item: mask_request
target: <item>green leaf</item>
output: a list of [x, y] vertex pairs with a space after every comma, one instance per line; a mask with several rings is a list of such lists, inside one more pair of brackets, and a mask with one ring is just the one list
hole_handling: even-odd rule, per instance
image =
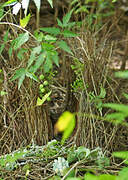
[[28, 32], [25, 32], [27, 33], [21, 34], [15, 39], [14, 50], [17, 50], [19, 48], [25, 43], [29, 40], [29, 36]]
[[38, 58], [37, 57], [36, 62], [33, 67], [32, 65], [31, 68], [30, 67], [29, 72], [31, 72], [35, 73], [38, 69], [39, 67], [40, 69], [40, 67], [43, 63], [45, 59], [46, 55], [45, 51], [44, 53], [40, 54]]
[[109, 103], [105, 103], [107, 104], [103, 104], [103, 108], [104, 107], [110, 108], [114, 110], [119, 111], [126, 114], [127, 116], [128, 114], [128, 106], [127, 105], [119, 104]]
[[29, 21], [31, 16], [30, 13], [26, 16], [24, 17], [26, 18], [20, 19], [20, 23], [21, 27], [25, 28], [27, 25]]
[[71, 54], [72, 54], [72, 53], [70, 48], [65, 41], [62, 40], [58, 42], [58, 46], [63, 50]]
[[41, 99], [38, 97], [36, 106], [41, 106], [47, 99], [50, 95], [52, 91], [49, 92], [42, 97], [44, 98]]
[[121, 180], [127, 180], [128, 178], [128, 167], [124, 167], [119, 173], [119, 176]]
[[16, 2], [18, 2], [18, 0], [7, 0], [9, 1], [5, 2], [3, 6], [5, 7], [12, 4]]
[[42, 43], [42, 50], [48, 51], [52, 51], [54, 48], [55, 47], [51, 44], [47, 43]]
[[38, 78], [33, 74], [28, 72], [26, 72], [26, 76], [34, 80], [35, 81], [39, 82]]
[[48, 73], [51, 68], [52, 70], [52, 64], [51, 57], [50, 53], [47, 53], [46, 61], [45, 62], [43, 68], [44, 66], [44, 72], [47, 73]]
[[124, 162], [127, 164], [128, 164], [128, 155], [128, 151], [122, 151], [120, 152], [113, 152], [112, 155], [118, 158], [120, 158], [124, 160], [127, 160], [127, 161]]
[[39, 54], [41, 51], [41, 46], [41, 45], [34, 48], [33, 49], [31, 53], [30, 58], [29, 57], [27, 68], [29, 68], [32, 64], [36, 58], [36, 54]]
[[126, 115], [123, 113], [112, 113], [110, 114], [109, 114], [105, 117], [109, 120], [117, 120], [112, 122], [114, 123], [122, 123], [122, 121], [124, 121], [127, 116], [128, 115]]
[[50, 35], [47, 35], [44, 37], [45, 41], [51, 42], [55, 42], [57, 39], [57, 38]]
[[61, 34], [64, 35], [65, 38], [70, 37], [74, 37], [79, 36], [77, 34], [72, 32], [68, 30], [64, 30]]
[[105, 99], [106, 94], [106, 90], [102, 87], [100, 87], [100, 95], [96, 97], [103, 99], [104, 97]]
[[63, 27], [63, 25], [61, 21], [57, 18], [58, 27], [59, 25], [62, 29]]
[[124, 71], [120, 71], [115, 73], [115, 77], [126, 78], [128, 78], [128, 70]]
[[68, 25], [68, 29], [70, 29], [72, 27], [77, 23], [75, 22], [69, 22]]
[[58, 28], [52, 27], [46, 28], [48, 27], [43, 27], [45, 28], [40, 28], [40, 30], [41, 30], [48, 33], [56, 36], [56, 35], [60, 34], [60, 29]]
[[63, 27], [67, 27], [68, 25], [68, 23], [71, 17], [72, 13], [74, 9], [73, 9], [64, 16], [62, 22], [63, 20]]
[[93, 175], [89, 173], [87, 173], [84, 178], [84, 180], [117, 180], [117, 176], [107, 174], [103, 174], [98, 176]]
[[85, 177], [84, 175], [84, 180], [98, 180], [100, 179], [96, 176], [89, 173], [86, 173]]
[[15, 74], [12, 78], [11, 81], [15, 80], [26, 74], [26, 69], [22, 68], [21, 68], [17, 70], [16, 70]]
[[25, 78], [25, 74], [21, 74], [23, 75], [19, 78], [18, 85], [18, 90], [19, 90]]
[[52, 59], [53, 61], [56, 65], [57, 66], [59, 67], [59, 60], [58, 53], [55, 51], [52, 55]]

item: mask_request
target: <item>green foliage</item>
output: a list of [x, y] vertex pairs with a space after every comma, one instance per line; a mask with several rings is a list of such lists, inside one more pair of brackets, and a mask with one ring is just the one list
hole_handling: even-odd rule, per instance
[[[12, 81], [18, 79], [18, 89], [20, 88], [25, 78], [28, 77], [35, 81], [40, 82], [35, 74], [36, 73], [38, 69], [42, 69], [43, 66], [43, 69], [44, 73], [48, 73], [52, 70], [53, 64], [53, 63], [57, 66], [59, 67], [59, 58], [57, 50], [55, 50], [59, 48], [73, 55], [70, 48], [64, 40], [59, 40], [59, 36], [62, 35], [66, 38], [68, 37], [72, 37], [76, 36], [76, 34], [64, 28], [72, 27], [70, 25], [69, 19], [70, 21], [72, 11], [70, 12], [64, 16], [62, 24], [62, 29], [53, 27], [49, 28], [41, 28], [42, 31], [49, 33], [50, 34], [46, 34], [46, 35], [41, 32], [35, 31], [35, 37], [37, 40], [37, 46], [31, 49], [24, 48], [24, 46], [29, 39], [29, 32], [26, 31], [25, 33], [19, 34], [17, 38], [11, 41], [11, 45], [9, 49], [9, 54], [10, 58], [11, 58], [13, 51], [17, 51], [17, 57], [22, 61], [24, 61], [25, 55], [29, 53], [30, 51], [30, 56], [27, 62], [27, 63], [26, 67], [22, 67], [16, 71], [12, 79]], [[3, 39], [4, 43], [1, 45], [0, 50], [1, 55], [5, 47], [6, 43], [8, 43], [8, 31], [7, 31]], [[50, 96], [48, 92], [47, 97]], [[46, 100], [46, 95], [45, 98]]]
[[51, 91], [47, 93], [42, 97], [42, 98], [41, 100], [38, 96], [37, 103], [36, 105], [38, 106], [41, 106], [47, 99], [50, 95], [52, 91]]
[[120, 71], [115, 73], [115, 77], [117, 77], [124, 78], [124, 79], [128, 78], [128, 71], [126, 70], [124, 71]]
[[10, 154], [4, 155], [6, 156], [1, 156], [0, 159], [0, 169], [6, 168], [4, 169], [8, 170], [12, 170], [17, 167], [16, 161], [18, 160], [16, 159], [19, 159], [24, 156], [26, 156], [24, 155], [28, 152], [25, 150], [26, 151], [20, 150], [18, 151], [16, 151]]
[[114, 3], [115, 1], [110, 0], [106, 1], [102, 0], [90, 0], [82, 1], [78, 0], [74, 0], [71, 2], [71, 6], [76, 8], [74, 8], [74, 13], [77, 14], [81, 15], [81, 13], [83, 14], [85, 18], [84, 21], [82, 18], [82, 20], [86, 26], [87, 27], [92, 31], [99, 29], [102, 25], [102, 21], [104, 17], [106, 17], [110, 16], [114, 14]]
[[101, 86], [100, 89], [100, 94], [96, 96], [95, 96], [94, 92], [90, 92], [89, 94], [89, 98], [91, 103], [94, 103], [95, 107], [100, 111], [102, 111], [102, 105], [103, 105], [102, 101], [105, 97], [106, 96], [106, 92], [104, 88]]
[[76, 79], [71, 86], [73, 90], [73, 92], [77, 93], [82, 91], [84, 89], [84, 85], [82, 77], [82, 73], [84, 69], [84, 65], [80, 60], [75, 58], [74, 60], [74, 64], [71, 65], [72, 70], [73, 70], [76, 76]]

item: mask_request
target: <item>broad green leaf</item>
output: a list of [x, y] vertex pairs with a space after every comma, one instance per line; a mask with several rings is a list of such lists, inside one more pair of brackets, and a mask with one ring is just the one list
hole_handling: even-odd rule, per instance
[[57, 18], [58, 27], [59, 25], [62, 29], [63, 27], [63, 25], [61, 21]]
[[32, 66], [31, 67], [29, 71], [30, 72], [36, 73], [35, 72], [39, 69], [37, 68], [41, 68], [40, 67], [43, 63], [45, 59], [46, 55], [45, 52], [41, 54], [40, 54], [38, 58], [36, 59], [36, 63]]
[[96, 176], [92, 174], [88, 173], [86, 173], [85, 177], [84, 175], [84, 180], [98, 180], [100, 179]]
[[21, 68], [17, 70], [16, 70], [15, 74], [12, 78], [11, 81], [15, 80], [19, 78], [25, 74], [26, 74], [26, 69], [22, 68]]
[[120, 71], [115, 73], [115, 77], [126, 78], [128, 78], [128, 70], [124, 71]]
[[65, 41], [62, 40], [58, 42], [58, 46], [63, 50], [71, 54], [72, 54], [72, 53], [70, 48]]
[[38, 10], [39, 11], [40, 11], [41, 1], [42, 0], [33, 0]]
[[26, 18], [20, 19], [20, 23], [21, 27], [25, 28], [27, 25], [29, 21], [31, 16], [30, 13], [26, 16], [24, 17]]
[[76, 37], [77, 35], [77, 34], [72, 32], [68, 30], [65, 30], [60, 34], [64, 35], [65, 38], [70, 37]]
[[19, 1], [17, 0], [7, 0], [9, 1], [5, 2], [3, 6], [5, 7], [9, 5], [10, 5], [10, 6], [15, 4], [15, 3]]
[[52, 59], [53, 61], [56, 65], [57, 66], [59, 67], [59, 60], [58, 53], [55, 51], [52, 56]]
[[109, 103], [105, 103], [107, 104], [103, 104], [103, 107], [111, 108], [112, 109], [126, 114], [127, 116], [128, 114], [128, 106], [127, 105], [119, 104]]
[[44, 68], [44, 72], [47, 73], [48, 73], [51, 68], [52, 70], [52, 64], [51, 57], [50, 53], [47, 53], [47, 56], [45, 62], [43, 66]]
[[97, 97], [102, 99], [105, 98], [106, 94], [106, 90], [102, 87], [100, 87], [100, 95]]
[[125, 118], [128, 116], [123, 113], [112, 113], [110, 114], [109, 114], [105, 117], [109, 120], [116, 120], [114, 121], [112, 122], [114, 123], [120, 123], [125, 120]]
[[46, 51], [51, 51], [55, 48], [54, 47], [52, 44], [46, 43], [42, 43], [42, 49]]
[[128, 164], [128, 151], [122, 151], [120, 152], [113, 152], [112, 155], [116, 157], [120, 158], [124, 160], [127, 160], [127, 162], [124, 162]]
[[47, 35], [44, 37], [45, 41], [51, 42], [55, 42], [57, 39], [57, 38], [50, 35]]
[[84, 178], [84, 180], [117, 180], [117, 176], [112, 175], [108, 174], [104, 174], [97, 176], [93, 175], [89, 173], [87, 173]]
[[23, 75], [19, 78], [18, 83], [18, 90], [19, 90], [25, 78], [25, 74], [21, 74]]
[[53, 8], [53, 0], [47, 0], [52, 8]]
[[124, 167], [119, 173], [120, 180], [127, 180], [128, 178], [128, 167]]
[[103, 175], [99, 175], [99, 180], [116, 180], [117, 178], [117, 176], [108, 174], [101, 174]]
[[50, 95], [52, 91], [49, 92], [42, 97], [44, 98], [41, 99], [38, 97], [36, 106], [41, 106], [47, 99]]
[[32, 64], [36, 58], [36, 54], [39, 54], [41, 51], [41, 46], [41, 45], [34, 48], [33, 49], [31, 53], [30, 58], [29, 57], [27, 68], [29, 68]]
[[38, 32], [37, 30], [35, 31], [34, 32], [34, 36], [36, 37], [37, 41], [42, 42], [44, 38], [44, 34], [42, 32]]
[[68, 23], [71, 17], [73, 10], [73, 8], [71, 11], [66, 14], [63, 18], [63, 27], [67, 27], [68, 25]]
[[14, 50], [17, 50], [19, 48], [25, 43], [29, 40], [29, 35], [27, 31], [26, 33], [22, 34], [19, 35], [15, 40], [14, 46]]
[[39, 82], [38, 78], [33, 74], [28, 72], [26, 72], [26, 76], [34, 80], [35, 81]]
[[68, 29], [70, 29], [72, 27], [77, 23], [75, 22], [69, 22], [68, 25]]
[[47, 27], [49, 28], [45, 27], [44, 28], [40, 28], [40, 30], [41, 30], [48, 33], [56, 36], [56, 35], [60, 34], [60, 29], [55, 27]]

